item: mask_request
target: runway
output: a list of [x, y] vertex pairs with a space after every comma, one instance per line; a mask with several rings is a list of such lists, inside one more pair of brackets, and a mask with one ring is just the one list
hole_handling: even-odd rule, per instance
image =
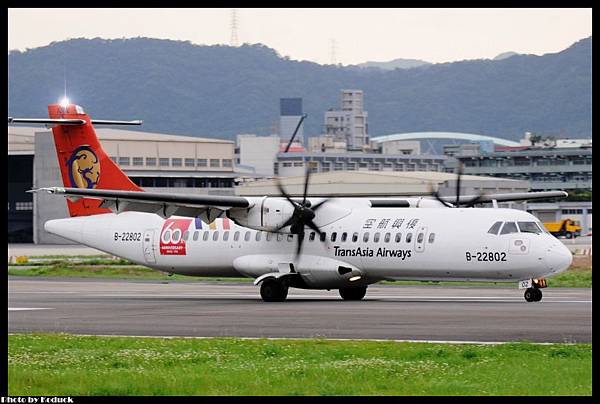
[[62, 332], [82, 334], [152, 336], [185, 336], [208, 337], [212, 336], [371, 339], [502, 342], [511, 341], [554, 342], [592, 342], [592, 314], [591, 289], [545, 288], [543, 301], [536, 303], [526, 303], [523, 298], [523, 291], [513, 288], [451, 287], [429, 286], [370, 286], [365, 300], [357, 302], [342, 301], [336, 290], [322, 291], [290, 289], [288, 301], [281, 303], [265, 303], [260, 298], [258, 288], [250, 284], [214, 282], [201, 283], [44, 279], [9, 277], [9, 332]]

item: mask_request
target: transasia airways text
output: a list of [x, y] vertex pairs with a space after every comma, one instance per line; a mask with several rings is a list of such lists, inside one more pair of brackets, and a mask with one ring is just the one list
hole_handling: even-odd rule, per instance
[[346, 248], [341, 248], [338, 246], [334, 246], [334, 255], [342, 257], [350, 256], [373, 257], [373, 256], [380, 257], [391, 257], [398, 258], [404, 260], [411, 257], [411, 250], [393, 249], [389, 249], [380, 247], [376, 250], [369, 248], [362, 248], [360, 247], [348, 249]]

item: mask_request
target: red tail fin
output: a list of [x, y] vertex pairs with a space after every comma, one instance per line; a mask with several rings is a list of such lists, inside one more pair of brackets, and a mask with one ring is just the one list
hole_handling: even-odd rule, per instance
[[[48, 108], [50, 119], [80, 119], [85, 120], [85, 124], [71, 126], [58, 124], [52, 129], [60, 168], [64, 187], [107, 189], [116, 190], [142, 191], [137, 185], [132, 182], [106, 154], [99, 142], [89, 117], [80, 106], [74, 105], [62, 106], [58, 104], [50, 104]], [[111, 212], [109, 209], [98, 207], [102, 201], [84, 198], [75, 202], [67, 201], [69, 210], [71, 216], [85, 216]]]

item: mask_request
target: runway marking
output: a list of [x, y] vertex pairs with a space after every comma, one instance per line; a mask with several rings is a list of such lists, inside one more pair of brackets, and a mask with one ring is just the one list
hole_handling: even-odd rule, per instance
[[[376, 295], [365, 298], [365, 301], [375, 301], [379, 299], [414, 300], [433, 302], [463, 302], [480, 300], [482, 302], [520, 302], [525, 300], [521, 297], [508, 298], [504, 297], [493, 297], [485, 296], [479, 297], [457, 296], [416, 296], [386, 295]], [[175, 299], [180, 298], [237, 298], [260, 299], [259, 295], [251, 294], [228, 293], [224, 294], [214, 293], [192, 294], [122, 294], [115, 293], [111, 294], [90, 294], [83, 297], [90, 298], [126, 297], [131, 298], [171, 298]], [[296, 299], [312, 299], [341, 300], [339, 297], [326, 295], [289, 295], [288, 300], [292, 301]], [[542, 302], [551, 303], [592, 303], [592, 300], [560, 300], [560, 298], [545, 298]]]
[[30, 308], [12, 307], [14, 308], [9, 307], [8, 310], [9, 311], [25, 311], [44, 310], [50, 310], [55, 308]]
[[[120, 337], [131, 338], [137, 338], [188, 339], [222, 339], [220, 338], [247, 340], [318, 340], [341, 341], [347, 341], [351, 342], [358, 341], [381, 342], [414, 343], [443, 344], [488, 345], [496, 345], [511, 344], [520, 341], [481, 341], [459, 340], [430, 340], [408, 339], [380, 339], [358, 338], [329, 338], [324, 336], [306, 337], [250, 337], [228, 336], [186, 336], [168, 335], [164, 336], [156, 335], [131, 335], [109, 334], [70, 334], [71, 336], [92, 337], [111, 337], [116, 338]], [[524, 341], [529, 344], [536, 345], [553, 345], [557, 344], [566, 345], [573, 345], [577, 343], [569, 342], [536, 342]], [[8, 335], [25, 335], [28, 333], [8, 333]]]

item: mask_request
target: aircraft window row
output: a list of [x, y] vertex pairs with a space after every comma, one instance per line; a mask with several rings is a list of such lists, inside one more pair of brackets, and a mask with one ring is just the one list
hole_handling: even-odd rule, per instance
[[[291, 243], [294, 239], [294, 234], [288, 234], [266, 232], [265, 240], [270, 241], [274, 239], [279, 242], [283, 241], [284, 237]], [[539, 229], [535, 223], [531, 222], [518, 222], [522, 232], [539, 232]], [[392, 233], [385, 233], [382, 240], [381, 233], [377, 232], [373, 234], [373, 242], [377, 243], [381, 241], [388, 243], [392, 240]], [[198, 241], [200, 237], [200, 231], [194, 231], [192, 235], [190, 231], [185, 231], [183, 235], [183, 240], [187, 241], [191, 235], [194, 241]], [[245, 231], [243, 240], [248, 243], [252, 237], [252, 231]], [[211, 231], [204, 231], [201, 239], [207, 242], [211, 235]], [[233, 233], [233, 242], [239, 242], [241, 234], [239, 230]], [[215, 230], [212, 234], [212, 241], [219, 241], [220, 232]], [[338, 238], [338, 232], [332, 232], [329, 238], [331, 242], [335, 242]], [[340, 242], [348, 242], [348, 233], [344, 232], [340, 236]], [[258, 231], [255, 236], [255, 242], [261, 242], [263, 232]], [[417, 236], [417, 243], [423, 243], [425, 234], [420, 232]], [[402, 242], [402, 233], [396, 233], [394, 239], [396, 243]], [[370, 232], [365, 232], [362, 237], [363, 242], [368, 242], [370, 238]], [[413, 234], [412, 233], [406, 233], [405, 243], [411, 243]], [[312, 231], [309, 235], [309, 241], [316, 241], [316, 232]], [[352, 236], [352, 242], [355, 243], [359, 240], [359, 233], [355, 232]], [[222, 241], [229, 241], [229, 231], [224, 231]], [[428, 239], [428, 243], [433, 243], [435, 239], [435, 233], [430, 233]], [[323, 242], [327, 239], [327, 233], [323, 232], [318, 239]], [[534, 229], [531, 224], [535, 225]], [[514, 224], [514, 222], [508, 222]]]
[[530, 221], [526, 222], [504, 222], [498, 221], [493, 224], [488, 231], [489, 234], [498, 235], [499, 230], [502, 225], [502, 228], [499, 234], [502, 235], [506, 234], [519, 233], [529, 233], [540, 234], [546, 231], [538, 223]]

